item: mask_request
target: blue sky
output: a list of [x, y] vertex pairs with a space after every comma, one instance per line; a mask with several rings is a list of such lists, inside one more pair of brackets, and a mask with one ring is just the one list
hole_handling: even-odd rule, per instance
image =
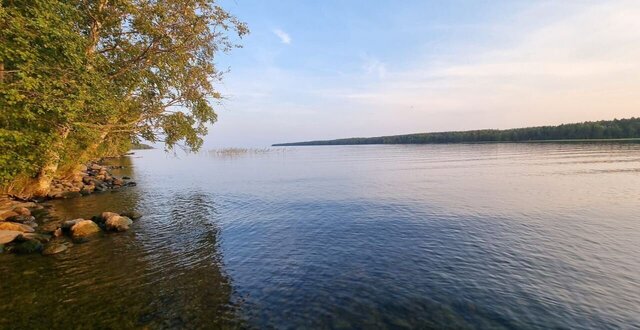
[[217, 65], [231, 70], [217, 87], [227, 98], [217, 109], [220, 121], [211, 128], [204, 147], [247, 146], [266, 146], [272, 143], [332, 138], [485, 128], [504, 128], [636, 116], [640, 115], [640, 22], [640, 1], [351, 1], [286, 1], [224, 0], [221, 5], [250, 25], [251, 34], [240, 42], [245, 46], [218, 58]]

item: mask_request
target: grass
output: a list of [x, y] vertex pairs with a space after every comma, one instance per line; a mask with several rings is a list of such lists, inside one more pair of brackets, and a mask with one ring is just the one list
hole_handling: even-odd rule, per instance
[[229, 148], [213, 149], [208, 151], [209, 155], [225, 157], [232, 157], [248, 155], [266, 154], [268, 153], [281, 152], [285, 150], [282, 148], [237, 148], [231, 147], [233, 148]]

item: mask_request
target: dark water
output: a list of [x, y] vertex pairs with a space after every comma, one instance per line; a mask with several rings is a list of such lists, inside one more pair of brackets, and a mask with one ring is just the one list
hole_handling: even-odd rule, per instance
[[267, 153], [220, 156], [206, 154], [173, 158], [155, 150], [141, 151], [122, 162], [131, 166], [115, 174], [133, 176], [139, 186], [125, 190], [55, 203], [56, 212], [65, 218], [86, 217], [105, 211], [136, 209], [146, 214], [126, 233], [108, 235], [101, 240], [74, 246], [67, 253], [52, 257], [0, 255], [0, 328], [219, 328], [223, 327], [288, 328], [435, 328], [548, 329], [553, 328], [640, 329], [640, 144], [479, 144], [465, 145], [314, 147], [280, 149]]

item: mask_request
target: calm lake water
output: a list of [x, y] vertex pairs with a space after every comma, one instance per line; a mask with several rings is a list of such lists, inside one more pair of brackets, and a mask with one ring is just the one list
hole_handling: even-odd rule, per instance
[[113, 174], [132, 176], [139, 186], [120, 191], [53, 203], [57, 214], [63, 218], [89, 217], [103, 211], [138, 210], [145, 214], [127, 233], [107, 235], [102, 239], [76, 246], [55, 257], [0, 255], [0, 328], [221, 328], [419, 328], [548, 329], [553, 328], [640, 329], [640, 143], [542, 144], [482, 144], [387, 146], [296, 147], [234, 156], [202, 154], [173, 158], [157, 150], [140, 151], [121, 161], [128, 167]]

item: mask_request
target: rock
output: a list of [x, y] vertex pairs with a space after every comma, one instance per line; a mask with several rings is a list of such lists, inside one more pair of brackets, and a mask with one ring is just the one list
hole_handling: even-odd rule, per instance
[[127, 217], [121, 216], [111, 216], [105, 221], [105, 225], [107, 229], [107, 230], [116, 231], [120, 232], [128, 230], [130, 225], [134, 222], [133, 221]]
[[128, 182], [124, 185], [127, 186], [135, 186], [137, 185], [136, 182], [132, 181]]
[[31, 212], [28, 208], [24, 207], [17, 207], [12, 210], [20, 215], [25, 216], [31, 216]]
[[100, 216], [100, 219], [101, 217], [102, 221], [105, 221], [112, 217], [117, 216], [119, 216], [120, 215], [114, 212], [102, 212]]
[[62, 228], [58, 228], [53, 232], [53, 236], [57, 238], [62, 236], [63, 235]]
[[92, 237], [100, 233], [101, 231], [98, 225], [94, 222], [90, 220], [81, 220], [71, 227], [71, 234], [72, 238], [76, 241], [82, 241]]
[[14, 208], [20, 207], [29, 208], [35, 208], [39, 206], [37, 203], [31, 202], [23, 202], [14, 205]]
[[141, 218], [143, 215], [143, 214], [137, 211], [133, 210], [132, 211], [128, 211], [124, 212], [121, 213], [122, 216], [125, 216], [133, 220], [137, 220]]
[[130, 180], [131, 178], [127, 176], [123, 176], [122, 179], [125, 180]]
[[33, 228], [27, 225], [17, 223], [9, 222], [0, 222], [0, 230], [6, 230], [15, 231], [26, 232], [30, 233], [35, 231]]
[[58, 242], [51, 242], [45, 246], [42, 252], [42, 255], [52, 255], [60, 253], [65, 251], [69, 248], [66, 245]]
[[28, 240], [14, 246], [12, 250], [11, 251], [18, 254], [28, 254], [42, 251], [43, 249], [43, 245], [40, 241], [34, 240]]
[[13, 241], [19, 236], [23, 233], [21, 231], [9, 230], [0, 230], [0, 244], [5, 244], [9, 243]]
[[96, 171], [100, 171], [102, 168], [103, 167], [97, 164], [94, 163], [89, 166], [90, 169]]
[[51, 239], [51, 235], [42, 234], [34, 233], [22, 233], [19, 238], [19, 240], [24, 240], [22, 241], [29, 240], [36, 240], [45, 243], [49, 242]]
[[69, 230], [75, 225], [81, 221], [85, 220], [83, 219], [74, 219], [72, 220], [68, 220], [63, 222], [61, 226], [62, 229], [65, 230]]
[[28, 215], [30, 216], [20, 215], [16, 215], [18, 216], [13, 216], [11, 217], [6, 219], [7, 221], [19, 223], [26, 223], [35, 221], [35, 217]]
[[117, 185], [120, 186], [124, 184], [124, 181], [122, 179], [114, 178], [112, 183], [113, 185]]
[[7, 211], [1, 214], [0, 215], [0, 221], [4, 221], [9, 218], [20, 215], [16, 212], [12, 211]]
[[82, 164], [83, 165], [79, 165], [77, 168], [78, 171], [81, 172], [86, 172], [88, 169], [86, 165]]

